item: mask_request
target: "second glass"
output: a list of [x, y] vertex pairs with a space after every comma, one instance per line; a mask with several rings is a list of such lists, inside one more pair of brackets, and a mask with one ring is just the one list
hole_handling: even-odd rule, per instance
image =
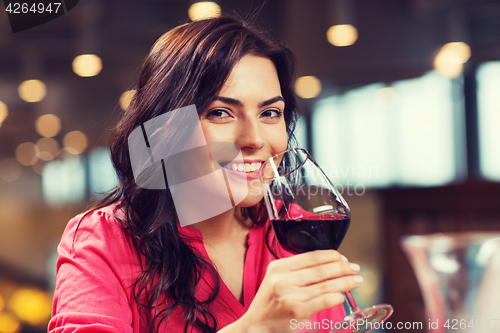
[[[350, 221], [350, 210], [344, 199], [305, 149], [299, 148], [292, 148], [270, 158], [263, 164], [261, 178], [264, 191], [265, 204], [277, 239], [280, 245], [287, 251], [295, 254], [322, 249], [338, 249], [347, 231]], [[358, 309], [350, 294], [345, 292], [347, 315], [342, 323], [338, 323], [333, 331], [337, 332], [346, 331], [358, 333], [365, 332], [379, 326], [375, 324], [386, 320], [393, 312], [392, 306], [388, 304], [376, 305], [362, 310]]]

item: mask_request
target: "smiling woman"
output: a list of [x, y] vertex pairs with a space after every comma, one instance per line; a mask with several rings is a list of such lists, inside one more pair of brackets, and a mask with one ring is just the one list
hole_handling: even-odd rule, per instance
[[[287, 148], [292, 136], [296, 115], [293, 87], [294, 69], [293, 56], [289, 50], [271, 41], [267, 35], [232, 17], [220, 17], [185, 24], [166, 33], [156, 42], [143, 65], [134, 96], [111, 141], [111, 152], [119, 183], [115, 190], [89, 211], [76, 217], [69, 222], [58, 248], [57, 283], [54, 295], [53, 317], [49, 324], [49, 332], [246, 332], [252, 326], [271, 326], [276, 332], [289, 331], [292, 320], [339, 321], [344, 317], [342, 293], [360, 285], [352, 277], [358, 270], [336, 251], [316, 251], [294, 256], [277, 247], [263, 204], [258, 170], [264, 160]], [[139, 187], [134, 176], [128, 142], [132, 132], [148, 135], [147, 121], [193, 105], [197, 108], [202, 132], [213, 157], [218, 143], [238, 147], [240, 158], [222, 160], [217, 164], [224, 168], [228, 178], [238, 177], [248, 189], [248, 195], [218, 215], [189, 226], [179, 224], [179, 206], [172, 189], [155, 190]], [[194, 129], [176, 125], [161, 133], [161, 145], [174, 146]], [[144, 139], [144, 157], [152, 159], [157, 143]], [[166, 179], [168, 163], [150, 160], [153, 167]], [[187, 198], [181, 205], [193, 211], [202, 209]], [[208, 162], [188, 159], [189, 166]], [[205, 197], [208, 203], [217, 194], [215, 190]]]

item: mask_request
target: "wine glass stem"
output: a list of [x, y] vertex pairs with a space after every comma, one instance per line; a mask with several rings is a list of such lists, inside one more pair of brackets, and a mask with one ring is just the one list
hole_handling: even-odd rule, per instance
[[348, 311], [348, 314], [346, 310], [346, 313], [348, 315], [359, 310], [350, 292], [344, 292], [345, 300], [344, 304]]

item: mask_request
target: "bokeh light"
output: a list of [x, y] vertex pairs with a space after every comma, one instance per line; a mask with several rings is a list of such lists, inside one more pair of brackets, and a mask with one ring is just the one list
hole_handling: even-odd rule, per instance
[[188, 10], [188, 15], [191, 20], [194, 21], [217, 17], [221, 16], [221, 10], [220, 6], [216, 3], [211, 1], [200, 1], [202, 2], [197, 2], [191, 5]]
[[441, 57], [436, 57], [435, 61], [434, 62], [434, 66], [435, 70], [444, 76], [448, 78], [456, 78], [460, 76], [463, 71], [463, 64], [458, 63], [452, 63], [448, 62]]
[[358, 33], [356, 28], [349, 24], [344, 24], [340, 25], [335, 25], [329, 28], [327, 32], [327, 40], [333, 45], [339, 47], [349, 46], [353, 44], [357, 41], [358, 37]]
[[453, 42], [445, 44], [440, 51], [445, 53], [450, 56], [450, 61], [456, 62], [464, 64], [465, 63], [470, 59], [471, 54], [471, 50], [468, 44], [467, 44], [463, 42]]
[[5, 120], [8, 115], [8, 108], [6, 104], [4, 102], [0, 101], [0, 124]]
[[19, 85], [18, 90], [19, 95], [24, 101], [32, 103], [34, 102], [38, 102], [44, 99], [47, 93], [46, 84], [39, 80], [26, 80]]
[[83, 54], [74, 58], [72, 65], [73, 71], [78, 75], [82, 77], [90, 77], [95, 76], [101, 72], [102, 68], [102, 62], [101, 58], [96, 55], [92, 54]]
[[319, 79], [314, 76], [302, 76], [297, 79], [295, 83], [295, 91], [298, 96], [305, 99], [308, 99], [316, 97], [319, 95], [322, 89], [321, 82]]
[[469, 46], [465, 43], [461, 42], [452, 42], [444, 45], [440, 50], [436, 56], [434, 60], [434, 68], [440, 73], [446, 77], [451, 78], [456, 78], [462, 73], [463, 69], [463, 64], [468, 61], [471, 55], [471, 51]]
[[63, 139], [64, 147], [67, 151], [73, 154], [79, 154], [83, 152], [87, 148], [88, 144], [87, 136], [83, 133], [80, 131], [73, 131], [66, 134]]
[[35, 124], [35, 128], [38, 134], [44, 137], [52, 137], [56, 135], [60, 132], [61, 128], [61, 122], [60, 118], [55, 115], [51, 114], [46, 114], [37, 118]]
[[17, 161], [21, 164], [25, 166], [31, 166], [35, 164], [37, 162], [38, 158], [37, 156], [38, 150], [36, 145], [30, 142], [26, 142], [21, 144], [16, 148], [15, 154]]
[[45, 161], [49, 161], [54, 159], [57, 155], [59, 150], [59, 145], [57, 141], [55, 139], [51, 138], [43, 138], [39, 140], [38, 140], [36, 145], [37, 149], [37, 157]]
[[52, 302], [50, 297], [47, 293], [37, 289], [31, 288], [20, 288], [15, 290], [8, 302], [9, 307], [16, 316], [23, 321], [33, 325], [37, 325], [44, 324], [50, 318]]
[[121, 95], [119, 100], [120, 106], [123, 110], [127, 110], [129, 105], [131, 101], [135, 95], [136, 91], [134, 90], [128, 90], [124, 92]]
[[0, 332], [5, 333], [15, 333], [19, 332], [20, 327], [20, 323], [18, 319], [12, 314], [7, 312], [0, 312]]
[[16, 181], [21, 175], [21, 165], [13, 158], [6, 158], [0, 161], [0, 178], [4, 180], [4, 181], [11, 182]]

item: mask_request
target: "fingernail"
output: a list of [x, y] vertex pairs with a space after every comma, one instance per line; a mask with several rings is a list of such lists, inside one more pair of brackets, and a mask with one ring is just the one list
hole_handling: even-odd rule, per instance
[[357, 275], [353, 277], [354, 281], [359, 284], [361, 284], [363, 281], [363, 277], [358, 275]]
[[341, 255], [341, 259], [344, 261], [348, 261], [348, 259], [343, 255]]
[[359, 265], [354, 263], [350, 263], [350, 267], [352, 271], [358, 272], [360, 270], [360, 266]]

